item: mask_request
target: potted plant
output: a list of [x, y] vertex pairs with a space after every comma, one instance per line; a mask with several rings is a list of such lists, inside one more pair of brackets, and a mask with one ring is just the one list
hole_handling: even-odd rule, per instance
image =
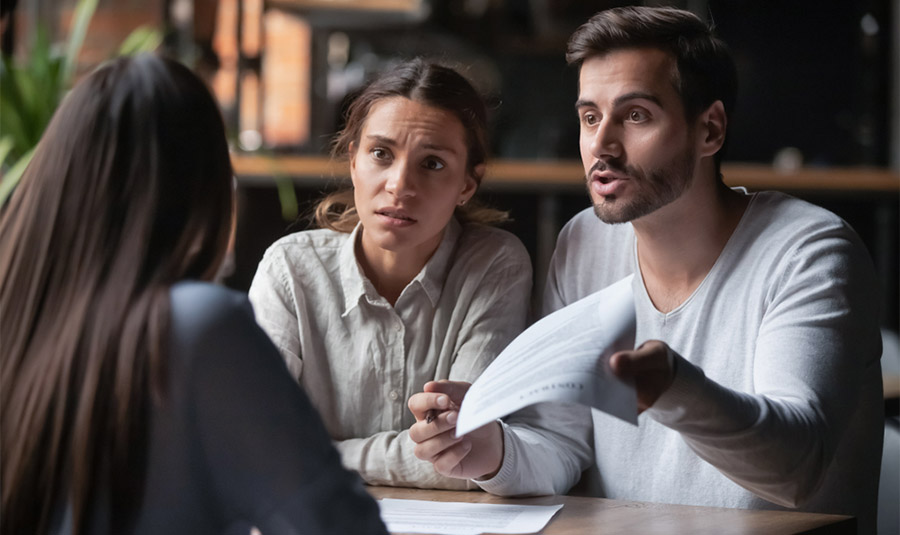
[[[78, 57], [89, 25], [99, 0], [80, 0], [75, 7], [72, 29], [63, 47], [53, 46], [45, 28], [38, 26], [28, 56], [18, 63], [13, 58], [4, 56], [0, 62], [0, 174], [0, 209], [4, 205], [28, 164], [35, 148], [58, 105], [71, 86]], [[160, 32], [148, 27], [140, 27], [133, 31], [123, 42], [118, 51], [118, 55], [128, 55], [155, 49], [163, 41]]]

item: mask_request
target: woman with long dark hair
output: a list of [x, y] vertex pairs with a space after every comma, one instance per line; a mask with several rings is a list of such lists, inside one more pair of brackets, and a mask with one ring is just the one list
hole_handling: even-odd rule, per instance
[[257, 317], [320, 413], [346, 465], [372, 484], [440, 488], [467, 488], [475, 485], [436, 474], [430, 463], [416, 459], [407, 430], [415, 421], [405, 402], [428, 381], [444, 379], [474, 381], [502, 349], [524, 328], [531, 295], [531, 263], [523, 244], [510, 233], [489, 225], [502, 221], [506, 215], [472, 200], [485, 173], [487, 153], [487, 111], [482, 97], [462, 75], [450, 68], [418, 59], [401, 63], [369, 84], [350, 104], [345, 127], [336, 139], [333, 156], [348, 159], [353, 188], [326, 197], [317, 208], [318, 229], [291, 234], [270, 246], [259, 266], [249, 293]]
[[233, 211], [233, 179], [222, 121], [217, 106], [200, 79], [180, 64], [151, 55], [113, 60], [74, 87], [51, 121], [22, 180], [0, 218], [0, 400], [2, 460], [2, 533], [223, 533], [236, 526], [257, 526], [265, 533], [385, 533], [375, 505], [352, 474], [344, 470], [315, 411], [287, 373], [276, 350], [255, 323], [246, 297], [209, 283], [227, 250]]

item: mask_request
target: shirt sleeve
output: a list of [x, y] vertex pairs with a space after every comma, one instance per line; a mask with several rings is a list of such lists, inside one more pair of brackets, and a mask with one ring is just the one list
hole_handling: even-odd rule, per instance
[[[523, 247], [519, 244], [505, 260], [503, 265], [489, 271], [480, 284], [461, 290], [472, 294], [458, 296], [458, 301], [470, 304], [457, 340], [456, 356], [450, 368], [448, 378], [457, 381], [473, 382], [507, 345], [513, 339], [524, 329], [529, 307], [532, 281], [530, 261]], [[457, 490], [478, 488], [473, 482], [443, 476], [436, 473], [431, 463], [419, 460], [414, 454], [415, 444], [409, 439], [407, 430], [381, 432], [369, 437], [344, 440], [337, 443], [345, 466], [358, 472], [367, 483], [378, 485], [398, 485]]]
[[276, 350], [253, 320], [251, 308], [244, 298], [234, 298], [229, 302], [212, 303], [205, 309], [208, 319], [197, 320], [195, 309], [189, 340], [181, 342], [193, 356], [189, 382], [188, 410], [210, 489], [210, 497], [226, 515], [235, 515], [234, 521], [244, 519], [265, 533], [386, 533], [376, 503], [365, 491], [357, 476], [342, 468], [338, 454], [331, 444], [323, 424], [304, 393], [289, 376]]
[[274, 344], [282, 356], [295, 380], [300, 381], [303, 366], [299, 328], [298, 308], [291, 291], [291, 279], [285, 259], [279, 254], [277, 249], [270, 249], [261, 261], [254, 276], [248, 295], [253, 307], [256, 320]]
[[591, 409], [583, 405], [568, 403], [540, 403], [520, 410], [508, 417], [503, 425], [504, 443], [504, 457], [499, 472], [492, 479], [475, 481], [483, 490], [500, 496], [543, 495], [554, 495], [565, 494], [577, 483], [583, 471], [593, 463], [593, 447]]
[[772, 290], [771, 302], [765, 313], [758, 336], [753, 363], [754, 393], [744, 393], [725, 388], [706, 377], [702, 370], [677, 355], [675, 381], [646, 414], [678, 432], [693, 451], [733, 481], [768, 501], [787, 507], [800, 507], [817, 490], [858, 407], [865, 396], [881, 396], [880, 392], [862, 392], [864, 384], [880, 384], [880, 342], [871, 263], [862, 245], [838, 230], [823, 230], [805, 237], [792, 253], [788, 266]]

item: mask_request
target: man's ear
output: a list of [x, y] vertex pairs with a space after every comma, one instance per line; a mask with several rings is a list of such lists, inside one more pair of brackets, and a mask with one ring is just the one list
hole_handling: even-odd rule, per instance
[[722, 147], [726, 136], [727, 118], [722, 101], [718, 100], [713, 103], [702, 113], [698, 119], [698, 134], [699, 152], [700, 156], [705, 157], [714, 156]]

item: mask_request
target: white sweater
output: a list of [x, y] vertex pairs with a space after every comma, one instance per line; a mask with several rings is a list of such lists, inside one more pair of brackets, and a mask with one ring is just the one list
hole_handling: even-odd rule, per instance
[[755, 193], [742, 219], [708, 276], [686, 301], [666, 315], [653, 307], [639, 273], [632, 225], [605, 225], [588, 209], [573, 218], [562, 231], [550, 269], [545, 296], [545, 313], [563, 307], [633, 272], [637, 320], [636, 346], [651, 338], [664, 341], [677, 353], [675, 382], [640, 419], [637, 427], [581, 406], [539, 405], [511, 416], [505, 425], [505, 457], [497, 477], [478, 483], [489, 492], [506, 495], [564, 493], [579, 480], [583, 469], [590, 467], [585, 483], [592, 494], [617, 499], [754, 509], [797, 508], [801, 510], [858, 515], [860, 533], [874, 532], [883, 425], [883, 403], [875, 275], [866, 250], [849, 225], [828, 211], [779, 193]]

